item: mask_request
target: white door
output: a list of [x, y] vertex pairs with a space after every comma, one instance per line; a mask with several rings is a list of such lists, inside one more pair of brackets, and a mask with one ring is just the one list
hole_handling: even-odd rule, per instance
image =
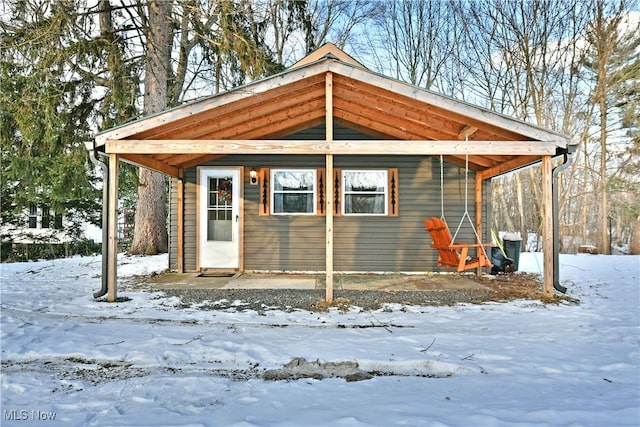
[[224, 168], [198, 167], [200, 192], [199, 213], [199, 257], [201, 269], [210, 268], [233, 269], [239, 268], [240, 250], [240, 189], [241, 181], [239, 168]]

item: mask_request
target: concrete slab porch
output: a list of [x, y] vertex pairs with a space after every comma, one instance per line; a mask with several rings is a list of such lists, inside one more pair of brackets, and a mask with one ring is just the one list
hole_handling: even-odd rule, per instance
[[[143, 279], [142, 284], [149, 288], [158, 290], [171, 289], [297, 289], [301, 290], [325, 289], [324, 274], [243, 273], [204, 273], [166, 273]], [[479, 290], [488, 290], [488, 288], [473, 280], [472, 276], [455, 274], [343, 274], [335, 273], [334, 278], [334, 290], [369, 290], [393, 292], [402, 291]]]

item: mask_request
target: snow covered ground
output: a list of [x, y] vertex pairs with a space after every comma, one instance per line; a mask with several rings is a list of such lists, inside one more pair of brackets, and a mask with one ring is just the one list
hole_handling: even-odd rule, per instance
[[[100, 258], [96, 257], [1, 265], [1, 426], [506, 426], [639, 426], [640, 418], [640, 256], [561, 255], [561, 279], [579, 304], [544, 305], [533, 300], [447, 307], [388, 306], [381, 310], [316, 313], [301, 311], [200, 311], [197, 307], [179, 308], [177, 299], [165, 298], [161, 293], [119, 291], [130, 301], [113, 304], [93, 301], [92, 293], [99, 288]], [[163, 271], [167, 257], [120, 258], [119, 277]], [[522, 253], [520, 264], [521, 271], [540, 272], [541, 254]], [[369, 380], [347, 381], [352, 372], [374, 375]], [[266, 371], [269, 378], [314, 377], [284, 380], [264, 380]]]

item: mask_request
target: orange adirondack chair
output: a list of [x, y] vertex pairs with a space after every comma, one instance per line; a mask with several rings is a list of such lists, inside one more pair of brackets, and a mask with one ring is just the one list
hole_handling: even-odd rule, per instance
[[[491, 247], [492, 243], [453, 243], [451, 234], [445, 221], [436, 217], [424, 219], [425, 228], [430, 234], [433, 242], [431, 247], [438, 250], [439, 257], [437, 265], [449, 268], [456, 268], [458, 272], [481, 267], [492, 268], [492, 264], [487, 257], [484, 247]], [[472, 258], [468, 256], [469, 248], [476, 248], [477, 256]]]

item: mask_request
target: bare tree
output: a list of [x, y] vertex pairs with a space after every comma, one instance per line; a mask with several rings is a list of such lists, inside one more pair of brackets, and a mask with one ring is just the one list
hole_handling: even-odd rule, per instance
[[613, 137], [613, 132], [621, 127], [611, 123], [612, 120], [618, 120], [619, 111], [611, 111], [617, 101], [611, 98], [611, 94], [616, 94], [616, 88], [629, 79], [638, 80], [638, 70], [634, 67], [625, 67], [640, 42], [640, 36], [634, 33], [625, 33], [621, 27], [627, 14], [625, 1], [620, 1], [614, 4], [598, 0], [594, 4], [592, 19], [586, 36], [590, 46], [590, 54], [586, 66], [593, 71], [594, 84], [592, 96], [593, 102], [597, 106], [599, 114], [597, 125], [599, 129], [598, 141], [599, 145], [598, 225], [597, 243], [602, 253], [611, 253], [611, 215], [609, 194], [612, 175], [608, 166], [612, 161], [608, 140]]
[[428, 89], [436, 85], [441, 74], [452, 69], [452, 56], [455, 46], [457, 25], [450, 3], [427, 0], [401, 0], [383, 4], [383, 10], [377, 14], [374, 21], [378, 31], [368, 32], [369, 44], [374, 52], [374, 67], [380, 72]]
[[[469, 82], [467, 87], [474, 88], [474, 101], [484, 102], [489, 108], [562, 132], [570, 134], [577, 131], [583, 122], [586, 95], [581, 92], [579, 65], [583, 55], [575, 42], [585, 27], [587, 14], [580, 2], [573, 0], [535, 2], [491, 0], [482, 2], [458, 3], [455, 8], [458, 19], [464, 22], [464, 36], [465, 53], [460, 59], [467, 65]], [[526, 240], [528, 231], [537, 231], [541, 220], [531, 212], [538, 212], [535, 197], [523, 198], [522, 194], [539, 195], [539, 172], [535, 169], [530, 169], [511, 176], [494, 180], [494, 188], [502, 187], [503, 199], [510, 199], [517, 207], [518, 229]], [[563, 192], [560, 205], [565, 206], [568, 193]]]
[[640, 255], [640, 217], [639, 215], [634, 224], [634, 227], [632, 233], [630, 244], [630, 249], [629, 253], [633, 255]]

